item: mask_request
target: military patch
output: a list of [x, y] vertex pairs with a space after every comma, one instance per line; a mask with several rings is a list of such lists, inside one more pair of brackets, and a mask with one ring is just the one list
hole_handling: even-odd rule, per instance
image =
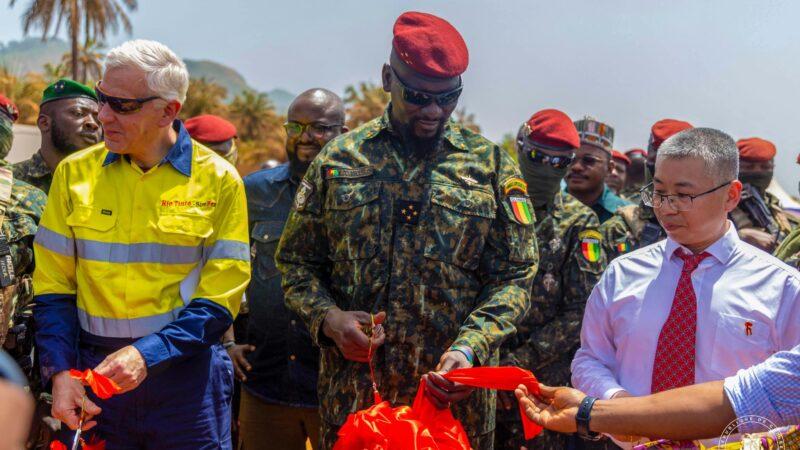
[[517, 222], [524, 225], [530, 225], [533, 221], [533, 215], [528, 205], [527, 197], [508, 196], [507, 199]]
[[371, 166], [363, 166], [365, 167], [351, 168], [326, 168], [324, 172], [325, 179], [346, 178], [361, 178], [371, 176], [374, 172], [374, 168]]
[[582, 253], [585, 259], [590, 262], [597, 262], [600, 258], [600, 244], [602, 237], [600, 233], [594, 230], [584, 230], [577, 235], [581, 242], [581, 247]]
[[294, 205], [296, 210], [302, 211], [306, 205], [310, 197], [314, 190], [313, 184], [307, 180], [303, 179], [297, 192], [295, 199]]
[[470, 186], [474, 185], [478, 183], [479, 182], [472, 177], [468, 176], [458, 176], [465, 185]]
[[620, 241], [616, 243], [616, 250], [620, 253], [627, 253], [630, 249], [630, 245], [627, 240], [623, 240], [625, 241]]
[[543, 285], [545, 289], [545, 291], [549, 293], [553, 293], [555, 289], [556, 285], [556, 280], [552, 273], [547, 273], [543, 278]]
[[513, 177], [506, 180], [503, 184], [503, 191], [504, 195], [508, 195], [512, 193], [519, 193], [527, 196], [527, 183], [520, 178]]
[[412, 225], [417, 225], [421, 211], [421, 204], [420, 202], [404, 200], [397, 200], [395, 207], [395, 213], [397, 220], [401, 223]]

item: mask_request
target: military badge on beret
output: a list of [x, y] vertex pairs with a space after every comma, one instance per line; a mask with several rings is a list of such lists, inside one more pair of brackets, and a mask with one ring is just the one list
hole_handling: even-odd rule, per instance
[[585, 230], [579, 233], [578, 237], [581, 242], [581, 246], [582, 254], [587, 261], [592, 262], [597, 262], [600, 258], [600, 244], [602, 237], [598, 231], [594, 230]]
[[314, 190], [313, 184], [307, 180], [303, 179], [301, 182], [300, 186], [296, 195], [294, 204], [296, 210], [301, 211], [304, 209], [310, 197]]

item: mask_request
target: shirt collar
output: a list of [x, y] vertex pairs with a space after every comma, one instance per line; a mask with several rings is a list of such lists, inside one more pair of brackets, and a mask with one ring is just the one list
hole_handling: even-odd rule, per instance
[[50, 171], [44, 160], [43, 156], [41, 154], [41, 149], [34, 154], [31, 158], [32, 163], [28, 169], [28, 175], [39, 178], [50, 174]]
[[[728, 229], [725, 234], [704, 251], [708, 253], [723, 264], [726, 264], [732, 257], [740, 241], [734, 224], [728, 219]], [[675, 253], [679, 248], [690, 254], [692, 252], [687, 248], [668, 237], [665, 246], [665, 253], [668, 259], [679, 258]]]
[[[452, 145], [455, 149], [463, 151], [468, 151], [469, 149], [461, 132], [462, 131], [460, 125], [451, 119], [448, 119], [443, 132], [443, 138]], [[385, 109], [382, 115], [378, 120], [374, 135], [381, 130], [385, 130], [391, 134], [396, 134], [390, 121], [391, 102]]]
[[[173, 128], [178, 134], [176, 142], [170, 149], [160, 164], [168, 162], [179, 172], [187, 177], [191, 177], [192, 160], [193, 146], [191, 138], [180, 120], [176, 119], [173, 123]], [[109, 151], [103, 163], [104, 167], [120, 159], [120, 154]]]

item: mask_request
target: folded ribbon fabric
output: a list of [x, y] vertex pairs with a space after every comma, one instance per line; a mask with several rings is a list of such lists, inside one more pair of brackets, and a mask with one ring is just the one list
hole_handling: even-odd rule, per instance
[[[425, 394], [425, 381], [421, 379], [413, 406], [391, 407], [388, 401], [382, 401], [379, 394], [375, 393], [375, 404], [370, 408], [351, 414], [338, 433], [339, 438], [333, 450], [467, 450], [471, 449], [467, 435], [460, 423], [453, 416], [450, 409], [437, 409]], [[477, 367], [479, 368], [456, 369], [444, 375], [447, 380], [474, 387], [507, 390], [512, 390], [521, 384], [525, 385], [531, 394], [538, 394], [539, 390], [538, 382], [531, 372], [515, 367]], [[541, 427], [529, 420], [520, 408], [526, 439], [531, 439], [541, 432]]]
[[74, 379], [81, 381], [85, 385], [89, 386], [94, 393], [101, 399], [107, 399], [121, 391], [121, 388], [112, 380], [95, 372], [91, 369], [86, 369], [85, 371], [81, 371], [74, 369], [70, 369], [70, 376]]

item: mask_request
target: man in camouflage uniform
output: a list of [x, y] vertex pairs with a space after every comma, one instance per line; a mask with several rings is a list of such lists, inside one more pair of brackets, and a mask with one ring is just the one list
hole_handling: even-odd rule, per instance
[[[13, 143], [12, 124], [18, 117], [17, 109], [11, 101], [0, 94], [0, 212], [1, 233], [0, 240], [0, 332], [0, 344], [17, 362], [29, 378], [35, 378], [38, 374], [33, 369], [32, 349], [33, 345], [32, 314], [32, 291], [31, 276], [33, 272], [33, 242], [46, 200], [44, 192], [24, 182], [14, 178], [10, 165], [5, 159]], [[37, 413], [37, 418], [32, 425], [31, 439], [40, 444], [47, 442], [48, 430], [38, 418], [44, 416], [47, 412]], [[39, 386], [35, 379], [28, 379], [32, 386]], [[42, 402], [39, 407], [47, 406]]]
[[14, 164], [13, 169], [15, 178], [25, 181], [47, 193], [51, 184], [53, 171], [63, 158], [76, 151], [98, 143], [102, 137], [102, 129], [97, 117], [99, 111], [96, 96], [93, 90], [88, 87], [69, 79], [63, 78], [49, 85], [44, 91], [37, 123], [41, 136], [41, 147], [30, 159]]
[[452, 407], [455, 416], [464, 425], [474, 449], [492, 449], [495, 419], [495, 392], [475, 389], [446, 381], [440, 374], [459, 367], [498, 365], [498, 348], [528, 311], [530, 291], [538, 260], [532, 207], [514, 161], [497, 145], [449, 120], [461, 91], [460, 74], [467, 68], [467, 49], [460, 35], [447, 21], [428, 14], [412, 12], [401, 15], [395, 24], [392, 54], [382, 73], [383, 88], [391, 94], [391, 102], [383, 115], [329, 142], [310, 167], [302, 181], [275, 257], [282, 275], [287, 305], [307, 323], [312, 339], [322, 350], [319, 386], [323, 450], [331, 448], [347, 415], [373, 404], [368, 355], [373, 354], [377, 388], [382, 398], [396, 405], [411, 405], [421, 376], [427, 379], [426, 393], [438, 408]]
[[[658, 222], [652, 208], [642, 204], [640, 195], [636, 194], [629, 199], [636, 203], [619, 208], [612, 218], [601, 225], [600, 229], [603, 239], [604, 249], [609, 261], [620, 255], [654, 243], [666, 238], [666, 233]], [[671, 119], [664, 119], [655, 123], [651, 128], [647, 157], [647, 167], [650, 174], [654, 173], [655, 158], [659, 147], [667, 138], [693, 126], [687, 122]]]
[[740, 139], [737, 143], [740, 157], [739, 179], [743, 184], [742, 198], [737, 207], [730, 213], [730, 217], [735, 225], [741, 239], [765, 251], [772, 253], [776, 248], [798, 224], [799, 220], [794, 216], [783, 211], [779, 199], [766, 190], [773, 178], [774, 160], [776, 149], [772, 142], [758, 138]]
[[625, 152], [625, 156], [629, 159], [630, 163], [627, 168], [626, 173], [626, 180], [625, 185], [620, 194], [623, 198], [635, 204], [639, 203], [639, 191], [648, 183], [647, 179], [646, 154], [645, 150], [638, 148], [634, 148]]
[[[579, 348], [581, 323], [586, 300], [605, 267], [605, 258], [600, 245], [599, 222], [593, 211], [569, 194], [560, 192], [560, 183], [580, 143], [577, 131], [569, 116], [557, 110], [544, 110], [535, 114], [521, 128], [517, 138], [519, 161], [537, 217], [536, 236], [540, 246], [540, 262], [531, 293], [531, 309], [525, 320], [518, 326], [517, 334], [506, 341], [501, 350], [501, 365], [514, 365], [530, 370], [545, 384], [568, 385], [570, 380], [570, 365], [575, 351]], [[502, 449], [562, 449], [567, 448], [570, 436], [548, 431], [529, 442], [525, 442], [517, 404], [512, 392], [499, 392], [495, 448]]]

